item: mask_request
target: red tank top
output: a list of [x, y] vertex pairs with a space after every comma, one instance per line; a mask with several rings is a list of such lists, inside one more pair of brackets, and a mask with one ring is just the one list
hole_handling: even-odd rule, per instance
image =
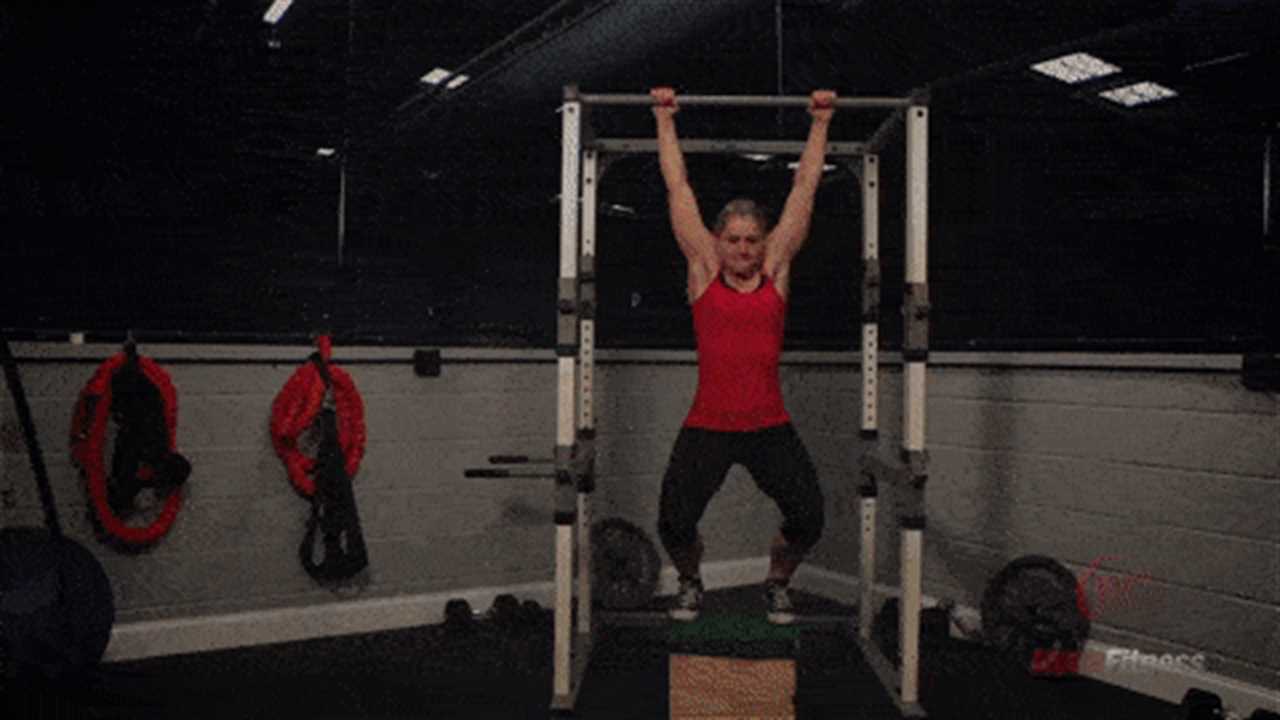
[[784, 406], [779, 379], [779, 365], [785, 323], [786, 303], [770, 280], [765, 276], [756, 290], [746, 293], [737, 292], [718, 277], [693, 304], [692, 310], [698, 357], [698, 384], [692, 407], [683, 426], [722, 431], [749, 431], [788, 423], [790, 418]]

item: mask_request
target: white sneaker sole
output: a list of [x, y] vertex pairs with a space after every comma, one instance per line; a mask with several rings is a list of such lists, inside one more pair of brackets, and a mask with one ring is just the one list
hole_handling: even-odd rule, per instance
[[695, 610], [679, 609], [673, 609], [668, 612], [670, 618], [677, 621], [686, 621], [684, 622], [695, 620], [699, 615], [699, 611]]
[[767, 618], [770, 623], [780, 625], [786, 625], [793, 624], [796, 620], [794, 613], [767, 613]]

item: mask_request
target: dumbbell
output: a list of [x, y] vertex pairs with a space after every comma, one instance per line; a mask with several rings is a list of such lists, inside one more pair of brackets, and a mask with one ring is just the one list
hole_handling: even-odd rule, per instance
[[1198, 688], [1191, 688], [1184, 695], [1181, 706], [1183, 720], [1215, 720], [1224, 717], [1224, 711], [1221, 699], [1218, 695]]
[[513, 630], [521, 624], [522, 616], [522, 609], [520, 601], [513, 595], [508, 593], [498, 594], [494, 599], [491, 607], [487, 614], [486, 618], [496, 628], [500, 630]]
[[475, 617], [470, 604], [467, 600], [460, 598], [454, 598], [447, 601], [444, 612], [443, 630], [448, 634], [463, 634], [471, 632], [476, 629]]
[[[1221, 698], [1216, 694], [1197, 688], [1191, 688], [1185, 694], [1180, 707], [1182, 711], [1182, 720], [1240, 720], [1241, 716], [1224, 708]], [[1244, 720], [1280, 720], [1280, 714], [1269, 710], [1258, 708]]]
[[521, 605], [521, 620], [527, 628], [534, 629], [541, 627], [547, 617], [543, 607], [537, 601], [529, 599], [524, 601]]
[[530, 599], [520, 601], [511, 594], [503, 594], [495, 597], [491, 608], [486, 617], [493, 625], [497, 629], [501, 631], [513, 631], [526, 632], [539, 629], [548, 618], [544, 609], [537, 601]]

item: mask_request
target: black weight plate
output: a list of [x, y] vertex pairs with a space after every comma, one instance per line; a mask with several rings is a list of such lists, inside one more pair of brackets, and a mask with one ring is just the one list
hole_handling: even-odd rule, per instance
[[592, 529], [592, 578], [595, 603], [607, 609], [634, 609], [642, 607], [650, 601], [656, 592], [661, 568], [661, 560], [655, 545], [639, 527], [621, 518], [609, 518], [597, 522]]
[[99, 663], [108, 644], [115, 617], [114, 600], [109, 580], [97, 558], [81, 545], [67, 538], [53, 539], [46, 530], [35, 528], [9, 528], [0, 531], [0, 635], [3, 651], [0, 661], [6, 673], [35, 673], [50, 679], [63, 679], [81, 674]]
[[1073, 574], [1053, 558], [1035, 555], [1016, 558], [994, 576], [985, 589], [981, 604], [983, 633], [987, 641], [1013, 662], [1029, 668], [1036, 651], [1078, 651], [1083, 648], [1090, 630], [1090, 622], [1079, 607], [1077, 597], [1077, 580]]

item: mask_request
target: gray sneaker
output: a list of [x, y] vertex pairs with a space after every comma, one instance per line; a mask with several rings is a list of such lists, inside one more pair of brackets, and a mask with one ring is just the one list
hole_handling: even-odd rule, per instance
[[698, 617], [702, 603], [703, 591], [703, 586], [700, 578], [687, 579], [679, 578], [679, 590], [676, 596], [674, 604], [669, 611], [669, 615], [673, 620], [682, 621], [692, 621]]
[[770, 623], [783, 625], [793, 623], [795, 619], [794, 607], [790, 599], [787, 586], [771, 582], [766, 584], [767, 619]]

